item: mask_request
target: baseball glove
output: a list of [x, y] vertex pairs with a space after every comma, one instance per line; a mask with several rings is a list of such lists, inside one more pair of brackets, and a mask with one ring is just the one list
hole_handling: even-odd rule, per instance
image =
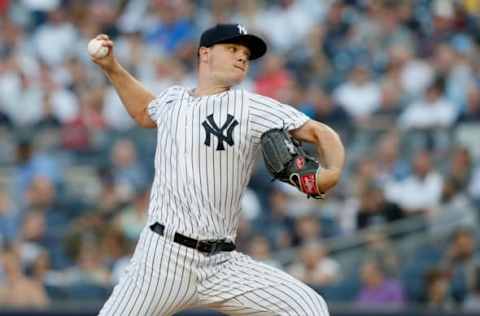
[[269, 173], [276, 179], [290, 184], [296, 187], [308, 196], [317, 199], [323, 199], [325, 194], [319, 191], [317, 183], [317, 174], [321, 167], [318, 162], [314, 157], [307, 155], [300, 144], [288, 134], [288, 132], [282, 129], [271, 129], [264, 133], [261, 138], [261, 142], [263, 157]]

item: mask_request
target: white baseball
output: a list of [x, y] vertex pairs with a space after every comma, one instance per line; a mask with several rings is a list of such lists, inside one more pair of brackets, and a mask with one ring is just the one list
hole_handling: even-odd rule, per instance
[[89, 41], [87, 49], [89, 54], [94, 58], [100, 59], [108, 55], [109, 51], [109, 47], [103, 46], [102, 40], [99, 40], [95, 38]]

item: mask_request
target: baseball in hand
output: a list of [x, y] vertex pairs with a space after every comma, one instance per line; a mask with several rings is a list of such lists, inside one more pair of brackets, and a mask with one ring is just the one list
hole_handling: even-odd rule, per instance
[[103, 46], [102, 41], [95, 38], [89, 41], [87, 49], [91, 57], [98, 59], [102, 58], [108, 55], [109, 51], [109, 47]]

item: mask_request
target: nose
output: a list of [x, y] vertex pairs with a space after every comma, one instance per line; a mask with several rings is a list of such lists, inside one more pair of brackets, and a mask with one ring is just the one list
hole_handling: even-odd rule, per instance
[[237, 60], [243, 64], [247, 64], [246, 63], [248, 59], [246, 54], [242, 52], [240, 52], [237, 57]]

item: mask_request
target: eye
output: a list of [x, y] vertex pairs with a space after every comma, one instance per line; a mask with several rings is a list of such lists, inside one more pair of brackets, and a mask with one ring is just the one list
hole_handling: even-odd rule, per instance
[[227, 48], [229, 49], [228, 50], [233, 53], [235, 53], [237, 50], [235, 46], [231, 46]]

